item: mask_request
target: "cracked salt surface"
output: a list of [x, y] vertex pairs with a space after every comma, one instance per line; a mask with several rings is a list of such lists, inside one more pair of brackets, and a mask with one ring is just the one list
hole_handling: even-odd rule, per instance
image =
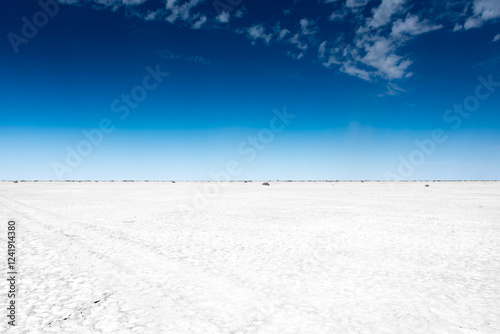
[[[202, 210], [186, 210], [201, 183], [180, 182], [16, 183], [2, 182], [0, 186], [0, 216], [17, 219], [19, 263], [18, 326], [11, 328], [4, 319], [0, 324], [0, 332], [31, 333], [412, 333], [500, 333], [500, 182], [432, 182], [428, 188], [421, 182], [399, 183], [393, 189], [383, 182], [354, 182], [322, 183], [270, 182], [270, 186], [262, 186], [261, 182], [230, 183]], [[6, 233], [0, 233], [0, 242], [6, 245]], [[2, 280], [1, 290], [6, 292], [6, 282]]]

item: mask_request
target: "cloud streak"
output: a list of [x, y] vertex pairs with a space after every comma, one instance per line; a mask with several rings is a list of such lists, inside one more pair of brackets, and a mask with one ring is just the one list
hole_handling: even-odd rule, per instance
[[158, 56], [165, 59], [174, 60], [179, 60], [193, 62], [209, 65], [212, 63], [204, 58], [205, 57], [199, 56], [185, 56], [173, 53], [173, 52], [165, 50], [161, 50], [156, 52]]

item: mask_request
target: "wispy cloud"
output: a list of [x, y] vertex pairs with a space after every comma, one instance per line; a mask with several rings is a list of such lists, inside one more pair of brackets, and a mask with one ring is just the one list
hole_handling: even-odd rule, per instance
[[427, 20], [421, 21], [417, 15], [408, 14], [405, 20], [400, 19], [393, 24], [391, 34], [394, 36], [399, 37], [405, 34], [412, 35], [418, 35], [435, 30], [441, 29], [444, 26], [441, 24], [432, 24]]
[[347, 61], [349, 62], [345, 62], [341, 68], [341, 72], [342, 71], [346, 73], [360, 78], [367, 81], [371, 81], [371, 78], [369, 73], [365, 70], [357, 68], [356, 65], [351, 62]]
[[[302, 18], [295, 27], [295, 33], [292, 33], [290, 30], [286, 29], [281, 30], [279, 36], [278, 40], [284, 40], [284, 36], [292, 35], [284, 41], [295, 46], [299, 51], [297, 59], [301, 59], [304, 55], [305, 51], [308, 50], [310, 45], [315, 46], [319, 42], [315, 36], [319, 32], [319, 28], [316, 24], [314, 20]], [[293, 52], [288, 54], [294, 54]]]
[[324, 41], [319, 45], [318, 50], [318, 58], [323, 59], [325, 57], [326, 47], [326, 41]]
[[385, 93], [377, 95], [380, 97], [390, 96], [394, 96], [398, 95], [402, 92], [405, 92], [405, 90], [395, 83], [389, 83], [386, 85], [386, 89], [387, 89]]
[[156, 10], [154, 11], [149, 12], [144, 16], [144, 20], [148, 21], [152, 21], [156, 20], [160, 15], [161, 17], [161, 12], [160, 10]]
[[274, 35], [278, 36], [275, 38], [278, 40], [283, 40], [290, 32], [288, 29], [284, 28], [281, 27], [281, 24], [282, 23], [278, 22], [274, 25], [273, 29]]
[[244, 6], [243, 8], [238, 10], [234, 13], [234, 17], [238, 18], [242, 18], [245, 14], [246, 13], [246, 9]]
[[290, 32], [288, 29], [282, 29], [281, 31], [280, 29], [279, 36], [278, 38], [281, 39], [285, 38]]
[[300, 31], [302, 35], [311, 35], [317, 33], [318, 29], [315, 25], [314, 21], [306, 19], [307, 18], [303, 18], [299, 21], [300, 25]]
[[341, 9], [333, 12], [328, 16], [328, 20], [331, 21], [335, 22], [336, 21], [341, 21], [347, 16], [349, 12], [345, 9]]
[[193, 20], [193, 16], [191, 14], [191, 10], [193, 9], [203, 1], [201, 0], [192, 0], [185, 2], [181, 5], [178, 5], [176, 0], [167, 0], [166, 8], [169, 12], [167, 17], [167, 21], [174, 23], [178, 19], [185, 21], [191, 22]]
[[301, 49], [302, 50], [307, 50], [308, 46], [306, 42], [301, 41], [300, 36], [300, 34], [294, 34], [288, 41], [288, 42], [297, 46], [297, 48]]
[[335, 57], [336, 56], [332, 54], [328, 57], [327, 61], [323, 62], [322, 65], [328, 68], [335, 64], [335, 65], [339, 65], [343, 64]]
[[165, 50], [161, 50], [156, 52], [158, 56], [165, 59], [174, 60], [179, 60], [193, 62], [199, 63], [207, 65], [210, 65], [211, 63], [210, 61], [201, 56], [187, 56], [176, 54], [170, 51]]
[[366, 6], [366, 4], [370, 1], [368, 0], [347, 0], [345, 4], [345, 6], [353, 10], [357, 10], [362, 7]]
[[287, 51], [286, 55], [296, 60], [299, 60], [303, 58], [304, 57], [304, 53], [300, 52], [299, 53], [295, 53], [290, 51]]
[[193, 22], [192, 28], [195, 29], [199, 29], [206, 23], [207, 19], [207, 17], [203, 15], [194, 23]]

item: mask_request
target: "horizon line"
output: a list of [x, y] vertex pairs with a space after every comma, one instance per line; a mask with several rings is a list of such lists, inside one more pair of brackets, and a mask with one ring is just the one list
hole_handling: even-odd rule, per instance
[[245, 183], [252, 182], [322, 182], [500, 182], [500, 179], [490, 179], [492, 180], [484, 179], [427, 179], [395, 180], [373, 179], [349, 179], [343, 180], [339, 179], [323, 180], [293, 180], [283, 179], [279, 180], [263, 179], [235, 180], [168, 180], [124, 179], [95, 180], [91, 179], [80, 180], [76, 179], [60, 180], [32, 180], [20, 179], [18, 180], [0, 180], [0, 182], [74, 182], [146, 182], [199, 182], [241, 182]]

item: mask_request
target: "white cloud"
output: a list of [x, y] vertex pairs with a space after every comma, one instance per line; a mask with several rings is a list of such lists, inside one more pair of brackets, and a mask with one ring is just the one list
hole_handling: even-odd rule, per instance
[[307, 43], [304, 42], [300, 40], [300, 36], [299, 34], [295, 34], [295, 35], [291, 37], [288, 41], [289, 43], [294, 44], [300, 49], [303, 50], [307, 50], [308, 46]]
[[477, 17], [471, 17], [467, 19], [464, 24], [464, 29], [469, 30], [467, 29], [477, 28], [483, 25], [483, 21], [481, 18]]
[[[342, 71], [350, 74], [357, 71], [351, 69], [357, 61], [353, 61], [354, 58], [356, 58], [357, 53], [356, 49], [351, 48], [350, 46], [344, 43], [340, 43], [338, 38], [337, 41], [333, 43], [343, 45], [334, 47], [327, 51], [325, 47], [325, 55], [326, 61], [322, 62], [322, 65], [330, 69], [334, 65], [340, 65], [346, 64], [348, 65], [343, 67], [350, 69], [346, 71], [341, 68], [341, 72]], [[330, 52], [327, 56], [326, 52]]]
[[322, 63], [322, 65], [328, 68], [330, 68], [332, 64], [336, 64], [338, 65], [342, 64], [334, 55], [330, 55], [327, 61]]
[[166, 7], [167, 9], [171, 9], [174, 8], [175, 4], [178, 1], [176, 0], [167, 0], [166, 3]]
[[195, 22], [192, 26], [193, 29], [200, 29], [205, 22], [207, 21], [207, 17], [203, 15], [204, 16], [201, 16], [199, 20]]
[[305, 18], [304, 18], [299, 21], [301, 28], [301, 34], [305, 35], [309, 35], [314, 34], [317, 32], [317, 28], [314, 26], [314, 22]]
[[323, 58], [325, 57], [326, 47], [326, 41], [324, 41], [319, 45], [318, 50], [318, 56], [319, 58]]
[[496, 42], [500, 40], [500, 34], [496, 34], [498, 35], [495, 35], [492, 41], [492, 42]]
[[331, 21], [335, 22], [336, 21], [341, 21], [348, 13], [348, 11], [346, 10], [338, 10], [332, 13], [328, 16], [328, 20]]
[[277, 40], [283, 40], [290, 32], [288, 29], [284, 28], [282, 30], [280, 22], [279, 22], [275, 24], [273, 28], [274, 35], [278, 36], [277, 37]]
[[222, 11], [216, 18], [216, 20], [220, 23], [225, 23], [229, 22], [230, 14], [228, 12]]
[[419, 21], [419, 17], [415, 15], [408, 15], [404, 21], [400, 19], [393, 24], [391, 35], [398, 37], [404, 34], [414, 35], [418, 35], [424, 33], [442, 28], [442, 25], [431, 25], [428, 21], [424, 20], [425, 21]]
[[[134, 6], [139, 5], [147, 1], [148, 0], [92, 0], [88, 1], [78, 0], [58, 0], [59, 3], [69, 5], [78, 4], [78, 3], [82, 4], [89, 3], [103, 7], [108, 7], [114, 10], [115, 10], [122, 6]], [[94, 7], [97, 8], [99, 7]]]
[[59, 0], [57, 1], [61, 4], [71, 5], [79, 2], [79, 0]]
[[273, 28], [273, 31], [276, 36], [277, 34], [277, 40], [281, 40], [285, 38], [290, 32], [288, 29], [284, 28], [282, 29], [279, 21], [278, 24], [277, 22]]
[[366, 71], [362, 69], [357, 68], [355, 65], [350, 62], [345, 62], [341, 68], [341, 71], [351, 75], [356, 76], [362, 79], [367, 81], [371, 81], [370, 74]]
[[177, 20], [178, 16], [178, 11], [172, 11], [170, 15], [168, 16], [167, 16], [166, 20], [171, 23], [173, 23]]
[[354, 10], [360, 7], [364, 7], [369, 1], [370, 0], [347, 0], [345, 4], [345, 6]]
[[290, 51], [289, 50], [286, 54], [292, 58], [296, 60], [299, 60], [303, 58], [304, 54], [302, 52], [300, 53], [294, 53]]
[[189, 22], [193, 19], [190, 15], [190, 10], [197, 6], [203, 0], [192, 0], [185, 2], [181, 5], [177, 5], [177, 0], [167, 0], [165, 8], [171, 12], [167, 17], [166, 20], [173, 24], [178, 18]]
[[289, 33], [291, 32], [287, 29], [282, 29], [279, 34], [279, 39], [282, 39]]
[[122, 0], [124, 5], [138, 5], [143, 3], [147, 1], [148, 0]]
[[272, 35], [271, 33], [267, 34], [265, 34], [265, 29], [263, 25], [262, 24], [259, 24], [252, 26], [245, 31], [248, 33], [248, 37], [252, 39], [254, 43], [259, 39], [263, 39], [267, 45], [271, 41]]
[[[296, 45], [299, 50], [303, 51], [307, 50], [309, 46], [308, 43], [315, 45], [318, 41], [314, 37], [317, 32], [318, 32], [318, 28], [315, 24], [313, 20], [309, 20], [303, 17], [299, 22], [300, 27], [297, 32], [287, 39], [288, 43]], [[290, 32], [287, 29], [285, 34], [282, 30], [279, 39], [284, 39], [282, 38]], [[279, 30], [279, 24], [278, 27]]]
[[406, 69], [413, 63], [411, 61], [399, 56], [394, 53], [394, 45], [392, 41], [384, 37], [380, 37], [373, 42], [375, 43], [367, 42], [363, 45], [367, 54], [359, 60], [365, 64], [375, 68], [378, 70], [378, 74], [388, 80], [399, 79], [404, 78]]
[[393, 14], [397, 13], [403, 9], [403, 5], [406, 0], [382, 0], [382, 3], [377, 7], [372, 10], [373, 17], [367, 21], [367, 26], [370, 28], [377, 28], [385, 25], [389, 23]]
[[245, 12], [244, 10], [240, 9], [236, 11], [234, 15], [234, 17], [238, 18], [242, 18], [244, 16]]
[[150, 12], [145, 16], [144, 15], [144, 20], [148, 21], [152, 21], [156, 19], [157, 19], [158, 15], [159, 17], [160, 11], [158, 10]]
[[[390, 30], [380, 28], [388, 26], [395, 16], [405, 12], [404, 4], [407, 0], [382, 0], [379, 6], [372, 9], [372, 17], [366, 19], [365, 24], [358, 29], [352, 45], [342, 47], [342, 54], [334, 53], [334, 58], [325, 65], [329, 66], [340, 59], [344, 64], [341, 70], [346, 73], [357, 76], [365, 80], [370, 80], [377, 76], [389, 81], [411, 77], [412, 73], [407, 70], [413, 62], [406, 57], [398, 55], [397, 51], [404, 43], [418, 35], [442, 28], [442, 24], [435, 24], [414, 14], [409, 14], [397, 20], [390, 26]], [[393, 87], [391, 92], [396, 91]]]
[[494, 19], [500, 17], [500, 2], [497, 0], [475, 0], [474, 3], [474, 11], [475, 15], [481, 16], [485, 21], [487, 20]]
[[461, 25], [457, 23], [457, 25], [456, 23], [453, 29], [453, 32], [459, 31], [463, 29], [463, 25]]
[[491, 20], [496, 19], [500, 17], [500, 0], [474, 0], [473, 9], [474, 15], [466, 20], [463, 27], [467, 30], [468, 29], [481, 27], [485, 22]]

